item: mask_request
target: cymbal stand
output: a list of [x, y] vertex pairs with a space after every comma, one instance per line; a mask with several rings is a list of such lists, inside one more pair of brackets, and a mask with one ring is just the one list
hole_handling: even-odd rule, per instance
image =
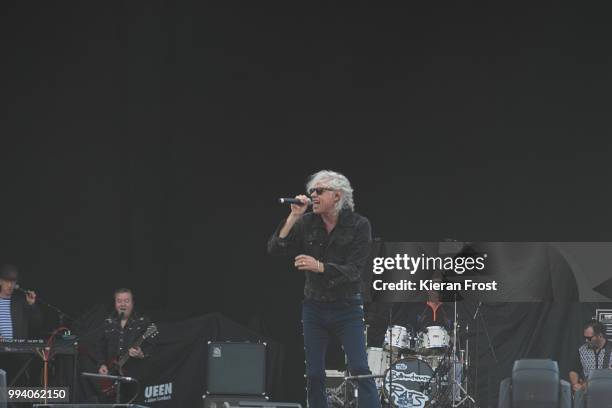
[[[391, 303], [389, 310], [388, 338], [389, 346], [389, 351], [390, 355], [389, 360], [389, 368], [388, 366], [389, 380], [388, 405], [386, 405], [390, 408], [393, 406], [392, 400], [393, 396], [392, 394], [393, 386], [392, 388], [393, 378], [393, 341], [392, 337], [393, 333], [393, 327], [392, 312], [394, 304], [395, 303]], [[384, 397], [385, 386], [383, 380], [383, 388], [382, 393]], [[384, 341], [383, 343], [383, 350], [384, 348]], [[398, 358], [399, 356], [399, 349], [398, 352]]]
[[[456, 377], [457, 366], [455, 361], [457, 357], [457, 334], [459, 325], [458, 324], [457, 299], [457, 294], [455, 294], [454, 299], [454, 310], [453, 333], [453, 343], [451, 360], [452, 368], [451, 389], [451, 394], [452, 406], [453, 408], [461, 406], [466, 400], [470, 400], [472, 404], [476, 404], [474, 398], [470, 396], [466, 389], [462, 386], [461, 382], [457, 382]], [[458, 392], [463, 392], [465, 395], [460, 401], [456, 402], [455, 399], [455, 387], [458, 387], [460, 391]]]

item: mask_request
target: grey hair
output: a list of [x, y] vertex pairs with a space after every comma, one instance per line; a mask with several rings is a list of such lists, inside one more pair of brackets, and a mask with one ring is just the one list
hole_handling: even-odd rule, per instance
[[338, 213], [343, 209], [347, 209], [354, 211], [353, 189], [347, 177], [337, 172], [329, 170], [322, 170], [311, 175], [308, 179], [306, 186], [307, 191], [318, 182], [324, 181], [327, 186], [341, 192], [341, 198], [335, 206]]

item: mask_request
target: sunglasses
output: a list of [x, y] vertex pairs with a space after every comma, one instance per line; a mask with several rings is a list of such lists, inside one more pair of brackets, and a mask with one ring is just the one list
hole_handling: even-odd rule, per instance
[[318, 194], [316, 195], [321, 195], [323, 192], [328, 191], [334, 191], [334, 189], [332, 188], [323, 187], [319, 187], [317, 188], [311, 188], [308, 190], [308, 194], [311, 195], [315, 192]]

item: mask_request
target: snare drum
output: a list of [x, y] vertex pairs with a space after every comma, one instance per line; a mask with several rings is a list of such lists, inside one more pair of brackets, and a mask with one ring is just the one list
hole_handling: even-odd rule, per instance
[[430, 326], [425, 329], [425, 331], [419, 334], [417, 342], [417, 348], [421, 354], [434, 354], [444, 352], [450, 345], [450, 336], [444, 327], [438, 326]]

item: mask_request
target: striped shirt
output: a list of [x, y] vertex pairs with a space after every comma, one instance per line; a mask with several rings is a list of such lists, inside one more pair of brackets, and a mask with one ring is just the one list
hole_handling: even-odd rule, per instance
[[4, 339], [11, 340], [13, 337], [13, 330], [11, 312], [11, 300], [9, 297], [8, 299], [0, 297], [0, 336]]

